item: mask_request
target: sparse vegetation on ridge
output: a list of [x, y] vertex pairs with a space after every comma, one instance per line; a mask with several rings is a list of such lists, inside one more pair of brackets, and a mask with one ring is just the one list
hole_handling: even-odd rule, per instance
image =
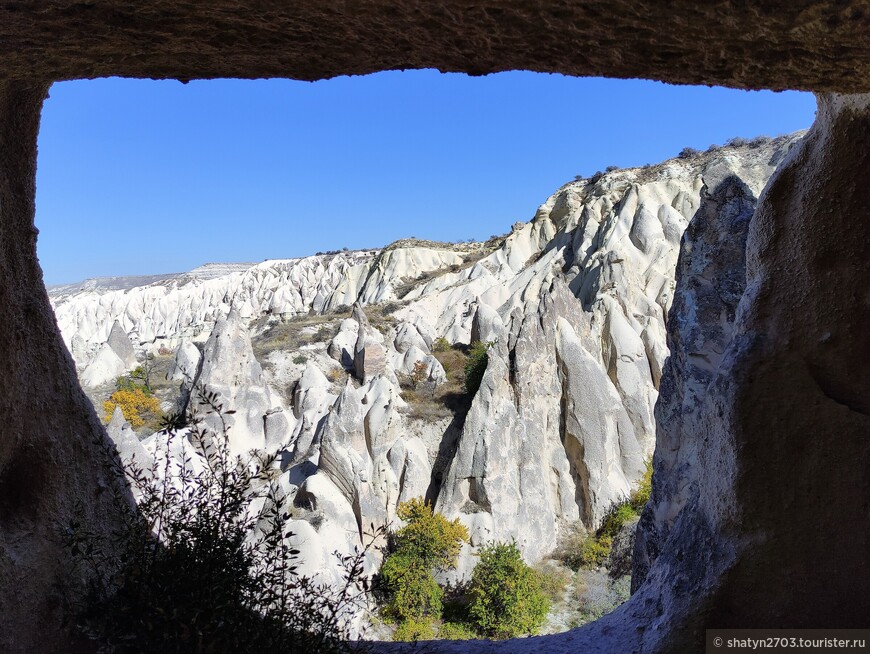
[[464, 369], [465, 378], [464, 381], [465, 391], [469, 397], [473, 397], [477, 392], [479, 388], [488, 363], [488, 351], [493, 343], [484, 343], [477, 341], [472, 343], [469, 352], [469, 357]]

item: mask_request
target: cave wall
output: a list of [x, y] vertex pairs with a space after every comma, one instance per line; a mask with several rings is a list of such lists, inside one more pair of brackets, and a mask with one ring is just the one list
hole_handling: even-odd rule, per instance
[[[670, 413], [668, 423], [659, 422], [653, 497], [642, 518], [636, 546], [636, 575], [647, 577], [632, 602], [679, 600], [680, 592], [700, 603], [671, 613], [696, 617], [678, 630], [693, 643], [701, 642], [704, 627], [865, 627], [870, 608], [865, 590], [870, 582], [868, 500], [870, 496], [870, 342], [865, 335], [870, 316], [870, 224], [865, 218], [870, 202], [870, 187], [860, 181], [870, 175], [870, 96], [821, 95], [815, 125], [780, 166], [759, 199], [746, 236], [746, 282], [724, 350], [719, 350], [715, 330], [724, 321], [711, 319], [705, 333], [722, 354], [711, 377], [688, 379], [673, 361], [705, 354], [697, 339], [680, 340], [664, 375], [689, 395], [692, 383], [705, 378], [706, 386], [693, 410]], [[669, 328], [685, 334], [699, 326], [670, 321]], [[689, 475], [675, 463], [681, 459], [695, 462]], [[681, 292], [692, 280], [680, 279]], [[681, 442], [671, 442], [676, 430]]]
[[109, 492], [116, 481], [107, 468], [108, 452], [103, 429], [79, 385], [71, 359], [62, 341], [48, 299], [36, 253], [37, 230], [34, 225], [36, 149], [41, 107], [49, 86], [44, 82], [0, 81], [0, 324], [0, 651], [67, 651], [72, 643], [63, 630], [64, 603], [74, 598], [85, 578], [73, 568], [68, 551], [60, 545], [62, 531], [80, 510], [83, 524], [94, 529], [106, 530], [112, 525], [113, 507]]
[[[74, 644], [61, 624], [64, 593], [83, 586], [56, 543], [56, 530], [81, 504], [87, 526], [101, 530], [112, 522], [102, 427], [80, 389], [51, 312], [36, 255], [34, 217], [36, 142], [41, 104], [52, 80], [114, 75], [186, 79], [222, 76], [317, 78], [395, 68], [433, 67], [476, 74], [513, 69], [657, 79], [679, 83], [715, 83], [741, 88], [808, 89], [821, 93], [818, 121], [762, 195], [748, 232], [746, 288], [736, 313], [733, 332], [690, 431], [700, 453], [695, 486], [631, 601], [600, 621], [569, 633], [540, 639], [477, 645], [439, 643], [439, 651], [686, 651], [699, 647], [705, 626], [861, 626], [870, 606], [855, 590], [870, 585], [865, 555], [870, 544], [870, 444], [870, 344], [863, 330], [870, 320], [868, 142], [870, 115], [867, 96], [838, 94], [870, 91], [869, 15], [862, 2], [711, 2], [587, 1], [389, 3], [384, 0], [344, 3], [217, 0], [213, 2], [16, 0], [0, 3], [0, 409], [0, 651], [69, 651]], [[664, 493], [666, 474], [662, 472], [653, 492]]]
[[870, 96], [821, 95], [816, 122], [802, 144], [779, 169], [761, 197], [748, 235], [746, 289], [739, 305], [734, 334], [710, 390], [697, 434], [708, 443], [700, 459], [700, 508], [715, 520], [716, 535], [739, 542], [737, 559], [713, 605], [709, 621], [728, 626], [796, 626], [865, 627], [870, 613], [870, 598], [865, 591], [870, 581], [870, 376], [870, 221], [866, 220], [870, 199], [870, 147]]

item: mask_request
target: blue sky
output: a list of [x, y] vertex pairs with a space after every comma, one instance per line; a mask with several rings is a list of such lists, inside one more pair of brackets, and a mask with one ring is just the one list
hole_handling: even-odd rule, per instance
[[109, 79], [55, 83], [45, 104], [39, 142], [36, 221], [40, 231], [38, 251], [47, 284], [77, 281], [86, 277], [183, 271], [209, 261], [254, 261], [301, 256], [328, 249], [378, 247], [407, 235], [438, 240], [482, 239], [508, 231], [512, 222], [531, 219], [538, 205], [562, 183], [611, 165], [629, 166], [654, 163], [676, 155], [685, 145], [701, 149], [736, 136], [776, 135], [810, 127], [816, 104], [811, 94], [759, 92], [517, 72], [475, 78], [432, 71], [406, 71], [309, 83], [284, 80], [222, 80], [189, 82]]

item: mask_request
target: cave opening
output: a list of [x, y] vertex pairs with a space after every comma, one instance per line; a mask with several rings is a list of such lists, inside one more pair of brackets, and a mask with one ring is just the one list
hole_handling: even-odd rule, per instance
[[[682, 297], [680, 305], [712, 313], [725, 310], [731, 324], [742, 289], [745, 263], [742, 255], [748, 223], [766, 180], [796, 142], [798, 137], [734, 138], [701, 150], [686, 146], [662, 164], [607, 166], [607, 171], [575, 176], [545, 202], [526, 226], [520, 220], [504, 237], [477, 238], [482, 251], [428, 237], [391, 248], [396, 250], [453, 250], [453, 257], [436, 256], [422, 268], [392, 270], [393, 279], [381, 280], [381, 288], [338, 293], [343, 275], [354, 265], [373, 268], [361, 277], [368, 280], [386, 256], [376, 248], [332, 249], [338, 243], [318, 243], [327, 253], [317, 253], [302, 274], [337, 277], [332, 286], [298, 289], [300, 302], [276, 303], [281, 284], [292, 285], [304, 256], [264, 260], [262, 264], [211, 264], [184, 274], [159, 274], [173, 268], [184, 268], [184, 260], [164, 259], [178, 242], [197, 243], [198, 235], [205, 234], [202, 249], [215, 248], [229, 259], [260, 259], [263, 252], [237, 257], [238, 238], [226, 238], [241, 212], [258, 213], [247, 198], [270, 187], [283, 188], [301, 168], [291, 168], [274, 152], [281, 147], [254, 147], [282, 127], [255, 132], [244, 129], [224, 147], [214, 128], [226, 130], [239, 123], [249, 126], [269, 102], [286, 110], [292, 103], [261, 91], [241, 94], [247, 99], [238, 106], [231, 104], [228, 91], [203, 93], [214, 81], [182, 86], [170, 82], [156, 83], [163, 105], [150, 106], [137, 96], [153, 93], [154, 88], [132, 91], [132, 98], [112, 101], [107, 91], [123, 98], [123, 88], [133, 81], [105, 80], [88, 84], [107, 84], [90, 98], [78, 90], [65, 98], [73, 107], [64, 111], [65, 88], [53, 92], [48, 114], [44, 113], [40, 152], [49, 163], [37, 170], [37, 207], [37, 224], [44, 225], [42, 240], [50, 237], [51, 222], [71, 209], [79, 220], [91, 213], [94, 224], [110, 225], [97, 235], [85, 235], [98, 251], [112, 253], [101, 264], [120, 274], [128, 256], [135, 258], [132, 267], [150, 265], [139, 277], [114, 274], [80, 284], [48, 285], [63, 337], [85, 383], [85, 392], [105, 422], [112, 418], [113, 396], [120, 379], [129, 377], [133, 370], [151, 367], [148, 385], [166, 412], [185, 403], [191, 392], [179, 373], [187, 365], [193, 379], [201, 378], [203, 361], [210, 360], [206, 377], [219, 384], [222, 374], [208, 350], [216, 320], [229, 309], [243, 307], [240, 317], [251, 336], [239, 346], [251, 350], [243, 366], [252, 366], [247, 384], [257, 386], [254, 405], [265, 403], [256, 417], [262, 447], [282, 439], [281, 467], [291, 488], [298, 488], [298, 502], [290, 496], [291, 515], [321, 530], [331, 517], [318, 508], [318, 496], [303, 483], [319, 471], [302, 447], [322, 446], [326, 415], [305, 416], [304, 403], [317, 394], [304, 379], [309, 364], [318, 363], [331, 386], [328, 397], [338, 398], [343, 381], [358, 376], [355, 388], [358, 392], [367, 375], [355, 369], [353, 348], [342, 335], [343, 319], [354, 320], [349, 307], [358, 301], [379, 318], [378, 331], [394, 330], [387, 334], [394, 354], [403, 354], [392, 362], [405, 406], [405, 421], [417, 432], [426, 432], [426, 420], [447, 420], [423, 446], [430, 473], [417, 491], [451, 517], [460, 516], [472, 532], [472, 548], [463, 555], [470, 556], [492, 538], [518, 540], [525, 554], [542, 566], [539, 572], [563, 585], [558, 592], [571, 594], [571, 599], [558, 598], [552, 611], [567, 614], [546, 628], [558, 630], [582, 624], [603, 615], [628, 598], [629, 582], [636, 589], [659, 553], [674, 516], [686, 504], [685, 488], [693, 483], [695, 452], [674, 457], [659, 465], [681, 470], [671, 483], [678, 489], [657, 504], [669, 515], [648, 527], [634, 578], [630, 575], [634, 532], [620, 533], [619, 525], [602, 536], [598, 527], [621, 506], [627, 510], [636, 485], [642, 483], [643, 459], [650, 467], [655, 429], [652, 412], [666, 358], [665, 325], [673, 299], [680, 239], [687, 225], [701, 252], [695, 256], [702, 262], [709, 258], [723, 262], [717, 273], [691, 271], [692, 262], [683, 262], [683, 275], [699, 275], [699, 283], [713, 286], [718, 299], [729, 295], [728, 306], [712, 303], [703, 295]], [[489, 392], [512, 398], [514, 417], [496, 427], [509, 433], [519, 426], [533, 442], [548, 443], [550, 427], [531, 427], [552, 422], [557, 448], [540, 472], [545, 482], [540, 496], [519, 499], [525, 508], [514, 514], [504, 504], [505, 487], [493, 486], [495, 467], [469, 478], [460, 474], [464, 426], [474, 396], [464, 397], [457, 379], [443, 379], [457, 388], [438, 396], [444, 406], [426, 400], [407, 363], [417, 361], [398, 345], [410, 329], [423, 341], [420, 356], [429, 357], [427, 376], [434, 364], [447, 372], [450, 366], [464, 365], [463, 355], [473, 342], [502, 343], [489, 354], [491, 359], [504, 358], [507, 385], [499, 391], [497, 374], [489, 383]], [[646, 83], [625, 91], [630, 97], [645, 98], [644, 91], [651, 92], [651, 103], [665, 103], [665, 110], [680, 114], [677, 123], [692, 115], [702, 115], [729, 96], [739, 110], [767, 117], [755, 131], [792, 131], [795, 121], [808, 120], [806, 98], [756, 95], [747, 102], [748, 93], [717, 89], [711, 98], [698, 99], [707, 90], [670, 88]], [[288, 158], [300, 166], [313, 168], [315, 177], [334, 179], [327, 166], [338, 159], [349, 159], [343, 163], [345, 187], [372, 151], [360, 146], [336, 147], [341, 140], [333, 135], [327, 141], [306, 143], [307, 149], [298, 146]], [[260, 226], [254, 218], [245, 220], [245, 234], [269, 235], [271, 252], [280, 253], [281, 231], [299, 235], [309, 214], [323, 210], [312, 204], [295, 208], [296, 218], [286, 208], [295, 206], [284, 197], [261, 210], [268, 215]], [[413, 177], [426, 178], [426, 187], [412, 188], [406, 202], [427, 192], [433, 196], [431, 179], [452, 150], [452, 164], [472, 156], [475, 150], [492, 146], [484, 139], [461, 151], [461, 134]], [[704, 366], [688, 366], [685, 375], [691, 383], [701, 383], [716, 363], [709, 356], [720, 354], [731, 331], [725, 329], [705, 343]], [[425, 289], [433, 285], [435, 294], [448, 297], [437, 306], [462, 306], [461, 318], [427, 324], [421, 319], [432, 305]], [[213, 106], [227, 106], [221, 121], [195, 136], [208, 141], [200, 162], [192, 155], [198, 140], [185, 141], [187, 132], [206, 122], [204, 116]], [[514, 297], [527, 293], [528, 279], [520, 283], [511, 280], [524, 274], [548, 285], [530, 307], [499, 296], [503, 287]], [[480, 181], [482, 197], [497, 193], [512, 175], [528, 175], [528, 166], [519, 166], [519, 172], [498, 169]], [[521, 266], [509, 266], [484, 286], [473, 287], [476, 270], [491, 270], [501, 260], [509, 260], [521, 251], [526, 257]], [[706, 115], [685, 138], [696, 143], [715, 125], [714, 135], [748, 128], [730, 127]], [[136, 449], [142, 458], [159, 446], [149, 433], [157, 430], [158, 421], [151, 415], [147, 424], [135, 425], [138, 438], [146, 437], [146, 452]], [[350, 485], [342, 488], [351, 506], [358, 530], [366, 519], [358, 492]], [[414, 178], [395, 182], [395, 173], [381, 169], [364, 178], [391, 188], [413, 183]], [[65, 232], [48, 245], [42, 263], [51, 266], [50, 258], [61, 242], [66, 250], [79, 234]], [[522, 461], [531, 456], [521, 440], [492, 441]], [[159, 162], [176, 149], [181, 166], [202, 168], [192, 180], [186, 179], [177, 160], [161, 172]], [[80, 157], [93, 149], [97, 154], [88, 166], [82, 165], [78, 175], [66, 165], [73, 151]], [[395, 497], [409, 498], [407, 461], [396, 470], [398, 477]], [[610, 540], [617, 540], [620, 559], [579, 552], [584, 548], [611, 549]], [[243, 169], [247, 176], [237, 181], [240, 190], [224, 193], [231, 180], [222, 178], [223, 173]], [[124, 154], [144, 145], [148, 151], [144, 164], [126, 160]], [[64, 205], [45, 191], [63, 175]], [[366, 422], [365, 440], [372, 460], [379, 437]], [[590, 395], [578, 384], [578, 368], [585, 371], [586, 385], [592, 380], [602, 389]], [[412, 219], [415, 232], [439, 226], [434, 217]], [[457, 119], [450, 115], [431, 129], [438, 140], [444, 140], [443, 131]], [[60, 133], [76, 130], [65, 150], [52, 152]], [[390, 95], [371, 104], [376, 109], [405, 106]], [[520, 138], [543, 144], [554, 137], [531, 130]], [[606, 156], [635, 158], [653, 156], [644, 151], [617, 151]], [[479, 105], [464, 115], [470, 121], [486, 113], [486, 103], [478, 98]], [[618, 481], [601, 472], [621, 459]], [[464, 285], [471, 287], [460, 301], [445, 291]], [[401, 162], [402, 167], [410, 167], [406, 156], [388, 150], [384, 157]], [[604, 119], [596, 114], [573, 119], [583, 124], [601, 123]], [[517, 469], [512, 484], [528, 484], [529, 474]], [[574, 567], [570, 583], [576, 592], [564, 587], [567, 561]], [[448, 352], [439, 358], [433, 345], [444, 337]], [[324, 233], [319, 222], [338, 220], [335, 213], [319, 217], [314, 231]], [[328, 152], [327, 156], [312, 164], [305, 152]], [[444, 478], [456, 487], [446, 489], [447, 499], [438, 504]], [[114, 362], [119, 340], [129, 361]], [[511, 125], [520, 132], [522, 122], [543, 122], [543, 113], [536, 121], [527, 116]], [[627, 83], [615, 80], [595, 80], [616, 90]], [[674, 402], [660, 411], [685, 412], [687, 407]], [[371, 209], [361, 208], [359, 222], [372, 222]], [[299, 116], [300, 130], [310, 129], [311, 115]], [[253, 82], [224, 81], [237, 85], [235, 92], [252, 88]], [[523, 86], [509, 89], [516, 97], [533, 94]], [[184, 220], [201, 226], [185, 233], [178, 225]], [[473, 416], [476, 425], [492, 422], [494, 415]], [[507, 530], [493, 530], [492, 522], [517, 523]], [[577, 139], [559, 146], [569, 153], [580, 146]], [[108, 118], [127, 109], [130, 113], [113, 125]], [[301, 136], [287, 128], [286, 143], [295, 143]], [[185, 203], [178, 198], [191, 188], [195, 200]], [[282, 178], [262, 172], [271, 166], [282, 170]], [[553, 513], [551, 519], [539, 524], [532, 516]], [[234, 391], [226, 399], [247, 409]], [[73, 186], [84, 187], [72, 202], [68, 196]], [[499, 125], [490, 138], [503, 138], [505, 126]], [[525, 159], [523, 149], [510, 150], [515, 160]], [[388, 127], [406, 140], [410, 137], [394, 124]], [[586, 404], [612, 407], [596, 414]], [[165, 204], [169, 215], [150, 220]], [[345, 135], [361, 128], [358, 124], [344, 125]], [[358, 96], [342, 103], [358, 110]], [[318, 198], [329, 192], [326, 188], [308, 191]], [[493, 299], [483, 301], [486, 312], [476, 306], [487, 292]], [[550, 396], [558, 399], [551, 408], [541, 411]], [[117, 443], [121, 422], [109, 431]], [[453, 103], [468, 105], [468, 98], [459, 94]], [[489, 212], [504, 222], [505, 209]], [[580, 84], [581, 80], [558, 79], [558, 84]], [[505, 88], [496, 87], [498, 101], [504, 101]], [[334, 346], [338, 355], [331, 363], [326, 356]], [[737, 201], [743, 203], [735, 218], [730, 215]], [[208, 217], [221, 205], [222, 219]], [[138, 142], [123, 133], [139, 130]], [[341, 192], [354, 196], [360, 193], [351, 186]], [[112, 193], [103, 199], [100, 188], [111, 187]], [[82, 124], [87, 113], [96, 113], [89, 124]], [[416, 124], [405, 129], [417, 133], [424, 128]], [[217, 199], [204, 200], [208, 191], [215, 191]], [[204, 258], [215, 261], [222, 257], [209, 252]], [[338, 123], [350, 122], [346, 114], [339, 114]], [[413, 91], [431, 100], [417, 84]], [[719, 225], [724, 218], [731, 220], [722, 232]], [[629, 519], [636, 525], [640, 506]], [[550, 92], [564, 92], [564, 86], [555, 85]], [[210, 177], [220, 180], [209, 187], [205, 180]], [[329, 93], [328, 101], [338, 102], [335, 92]], [[324, 107], [311, 102], [314, 114]], [[138, 356], [130, 358], [128, 341]], [[309, 422], [308, 426], [287, 425], [291, 422]], [[203, 296], [199, 291], [209, 286], [215, 287]], [[200, 312], [189, 313], [190, 306], [199, 306]], [[471, 170], [459, 170], [458, 175], [469, 176]], [[572, 602], [577, 607], [577, 615], [571, 616]], [[609, 569], [618, 570], [622, 576], [612, 576]], [[554, 284], [551, 271], [560, 271]], [[536, 383], [547, 391], [531, 390]], [[667, 435], [676, 444], [680, 435]], [[439, 285], [438, 278], [453, 275], [448, 279]], [[280, 277], [279, 284], [263, 283]], [[499, 231], [485, 224], [483, 231]], [[536, 360], [541, 354], [552, 363]], [[332, 542], [324, 542], [324, 549], [336, 545]], [[623, 139], [640, 139], [640, 133]], [[556, 340], [548, 341], [549, 336], [559, 333]], [[597, 147], [613, 141], [610, 136]], [[369, 401], [361, 390], [363, 405]], [[583, 308], [570, 306], [576, 300]], [[448, 581], [463, 579], [448, 575]]]
[[[771, 90], [799, 89], [816, 93], [820, 107], [813, 127], [781, 163], [755, 209], [746, 240], [747, 285], [737, 306], [732, 336], [708, 385], [712, 391], [686, 432], [706, 445], [698, 450], [698, 483], [641, 587], [627, 604], [600, 620], [567, 634], [481, 646], [440, 644], [441, 650], [566, 651], [692, 651], [702, 649], [707, 627], [864, 627], [868, 613], [866, 553], [870, 544], [866, 507], [870, 458], [862, 394], [870, 385], [868, 342], [862, 337], [870, 310], [861, 292], [868, 274], [866, 207], [870, 118], [866, 12], [855, 2], [772, 3], [762, 8], [676, 0], [662, 13], [660, 5], [642, 0], [627, 7], [609, 2], [464, 3], [396, 4], [376, 1], [353, 7], [306, 4], [249, 8], [222, 0], [200, 5], [116, 0], [92, 3], [53, 2], [37, 8], [15, 1], [0, 8], [0, 295], [5, 317], [0, 324], [0, 425], [0, 475], [2, 482], [27, 483], [26, 475], [9, 467], [25, 460], [40, 483], [28, 506], [5, 502], [0, 536], [0, 646], [9, 651], [70, 650], [72, 637], [62, 621], [60, 590], [83, 587], [52, 538], [51, 527], [82, 503], [88, 529], [110, 530], [114, 517], [105, 500], [103, 428], [81, 390], [54, 318], [37, 257], [34, 218], [37, 137], [42, 103], [52, 82], [105, 76], [168, 79], [281, 77], [312, 80], [398, 68], [430, 68], [479, 74], [508, 70], [529, 70]], [[735, 230], [742, 227], [748, 189], [725, 177], [706, 209], [728, 208]], [[661, 387], [678, 381], [672, 373], [662, 371]], [[567, 337], [561, 354], [573, 353]]]

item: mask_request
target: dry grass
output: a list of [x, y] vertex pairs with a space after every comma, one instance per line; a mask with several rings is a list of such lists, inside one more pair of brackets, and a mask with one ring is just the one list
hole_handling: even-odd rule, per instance
[[437, 399], [427, 391], [410, 389], [403, 389], [401, 393], [401, 397], [408, 405], [408, 415], [413, 418], [430, 421], [451, 416], [452, 412], [445, 404]]
[[573, 580], [574, 576], [570, 570], [557, 564], [553, 561], [541, 561], [534, 566], [533, 569], [538, 577], [542, 589], [553, 607], [562, 603], [565, 598], [565, 592]]
[[333, 383], [343, 383], [347, 377], [348, 373], [342, 369], [338, 368], [333, 368], [327, 372], [326, 376], [329, 381]]
[[459, 415], [465, 416], [470, 404], [470, 399], [464, 391], [465, 376], [464, 371], [468, 358], [466, 346], [459, 345], [449, 349], [433, 352], [434, 356], [441, 364], [447, 375], [447, 381], [439, 386], [432, 392], [426, 388], [415, 389], [409, 380], [402, 380], [403, 389], [402, 397], [409, 405], [408, 414], [413, 418], [431, 420]]
[[556, 550], [552, 553], [551, 558], [560, 562], [569, 568], [577, 570], [583, 567], [584, 561], [582, 554], [586, 543], [591, 535], [579, 520], [565, 526], [565, 530], [559, 539]]
[[628, 599], [630, 595], [630, 576], [625, 576], [616, 580], [611, 580], [605, 572], [598, 571], [580, 570], [575, 575], [573, 597], [577, 611], [569, 626], [573, 628], [596, 620], [611, 612]]
[[[295, 351], [306, 345], [318, 343], [328, 343], [338, 330], [337, 318], [335, 314], [316, 314], [296, 317], [274, 324], [259, 336], [252, 339], [252, 344], [256, 358], [262, 363], [271, 352], [278, 350]], [[317, 327], [316, 331], [311, 334], [311, 327]]]
[[403, 279], [403, 283], [394, 288], [397, 298], [401, 299], [407, 296], [413, 290], [417, 287], [445, 274], [458, 271], [460, 268], [459, 264], [440, 268], [430, 271], [422, 273], [415, 278], [407, 278]]

